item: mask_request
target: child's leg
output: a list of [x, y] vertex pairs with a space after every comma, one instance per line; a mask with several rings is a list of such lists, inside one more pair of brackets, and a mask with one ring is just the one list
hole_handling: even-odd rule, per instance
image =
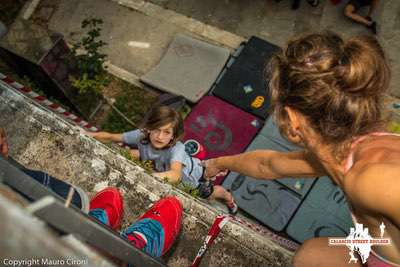
[[238, 207], [234, 201], [234, 199], [231, 193], [227, 191], [224, 187], [218, 185], [214, 185], [213, 188], [213, 192], [210, 196], [210, 197], [208, 198], [213, 199], [213, 198], [223, 200], [227, 206], [230, 214], [236, 214], [238, 209]]
[[218, 185], [214, 185], [213, 187], [213, 191], [209, 198], [210, 199], [218, 199], [223, 201], [227, 204], [229, 204], [233, 202], [233, 197], [231, 193], [227, 191], [224, 187]]
[[200, 197], [207, 199], [218, 199], [223, 201], [227, 206], [231, 214], [235, 214], [237, 212], [238, 208], [234, 201], [232, 194], [226, 190], [226, 189], [221, 186], [217, 185], [212, 185], [214, 184], [210, 181], [204, 179], [200, 179], [198, 189]]

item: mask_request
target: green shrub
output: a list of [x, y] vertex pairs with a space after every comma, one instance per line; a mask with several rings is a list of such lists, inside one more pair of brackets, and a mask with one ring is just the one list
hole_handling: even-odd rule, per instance
[[101, 93], [102, 89], [109, 83], [107, 76], [103, 75], [97, 75], [93, 77], [95, 78], [89, 78], [87, 74], [85, 72], [82, 77], [77, 79], [72, 79], [72, 85], [79, 90], [79, 92], [83, 94], [84, 93], [88, 92], [93, 91], [96, 93]]
[[91, 18], [83, 20], [81, 25], [82, 29], [86, 30], [86, 34], [77, 43], [73, 45], [72, 51], [74, 54], [77, 62], [77, 66], [80, 74], [78, 78], [74, 77], [71, 79], [73, 86], [77, 88], [81, 94], [89, 91], [93, 91], [96, 93], [100, 93], [104, 87], [108, 85], [110, 82], [105, 70], [104, 63], [106, 61], [107, 55], [100, 52], [100, 49], [107, 44], [98, 38], [101, 36], [101, 30], [100, 25], [104, 22], [100, 19]]

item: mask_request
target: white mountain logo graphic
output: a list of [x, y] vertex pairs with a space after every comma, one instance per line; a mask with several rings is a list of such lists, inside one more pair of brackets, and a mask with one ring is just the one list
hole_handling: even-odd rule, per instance
[[369, 235], [368, 228], [364, 228], [362, 224], [356, 223], [355, 227], [350, 228], [350, 234], [345, 238], [329, 238], [329, 245], [333, 245], [338, 246], [345, 245], [350, 249], [349, 254], [350, 258], [349, 263], [353, 262], [357, 263], [358, 259], [353, 252], [357, 252], [360, 257], [363, 264], [365, 264], [371, 252], [371, 247], [377, 245], [391, 245], [391, 240], [387, 238], [383, 238], [385, 227], [383, 221], [380, 226], [380, 238], [374, 238]]

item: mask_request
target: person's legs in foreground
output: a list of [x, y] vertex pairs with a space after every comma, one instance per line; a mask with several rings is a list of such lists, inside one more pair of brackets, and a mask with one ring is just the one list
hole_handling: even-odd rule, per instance
[[[64, 181], [54, 177], [44, 172], [40, 171], [32, 170], [20, 167], [22, 171], [29, 176], [62, 198], [67, 199], [70, 189], [74, 187], [74, 192], [72, 196], [71, 203], [81, 210], [86, 213], [89, 211], [89, 200], [86, 194], [83, 189], [77, 186], [68, 183]], [[25, 196], [30, 200], [27, 196]]]
[[[159, 257], [166, 253], [171, 247], [180, 231], [182, 215], [182, 205], [176, 197], [166, 197], [157, 202], [134, 223], [127, 228], [121, 231], [121, 236], [130, 242], [134, 246], [144, 251], [154, 257]], [[122, 198], [119, 192], [116, 188], [107, 188], [97, 193], [90, 203], [90, 210], [89, 215], [115, 230], [119, 229], [123, 213], [123, 203]]]
[[316, 238], [305, 241], [301, 247], [297, 251], [293, 259], [293, 267], [318, 267], [322, 266], [343, 267], [361, 267], [362, 265], [357, 253], [354, 253], [354, 256], [357, 257], [357, 264], [353, 261], [349, 264], [349, 249], [345, 246], [328, 246], [328, 237], [319, 237], [321, 238]]

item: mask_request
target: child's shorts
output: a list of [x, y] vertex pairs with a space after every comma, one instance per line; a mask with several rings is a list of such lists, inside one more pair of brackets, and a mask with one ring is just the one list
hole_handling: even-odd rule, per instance
[[199, 181], [199, 186], [198, 184], [197, 190], [199, 191], [199, 195], [200, 197], [205, 199], [209, 198], [209, 196], [213, 193], [214, 189], [214, 185], [212, 181], [202, 178]]

